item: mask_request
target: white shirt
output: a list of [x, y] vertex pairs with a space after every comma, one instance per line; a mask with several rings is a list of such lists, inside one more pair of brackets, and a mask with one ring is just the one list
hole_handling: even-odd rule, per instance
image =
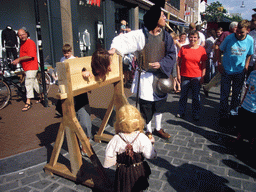
[[[117, 154], [121, 154], [121, 153], [125, 152], [125, 148], [127, 144], [127, 143], [122, 140], [119, 135], [115, 135], [110, 141], [107, 146], [105, 153], [105, 157], [104, 166], [106, 168], [108, 168], [116, 164], [116, 158]], [[132, 145], [133, 147], [133, 151], [137, 153], [142, 153], [145, 158], [150, 159], [154, 158], [158, 155], [157, 154], [151, 142], [147, 136], [143, 133], [140, 133], [139, 135]], [[120, 133], [120, 134], [126, 141], [131, 142], [135, 139], [139, 132], [140, 131], [134, 131], [136, 132], [128, 133], [130, 134]]]
[[[64, 62], [67, 58], [64, 56], [60, 59], [60, 62]], [[67, 59], [72, 59], [77, 58], [72, 55], [70, 58]]]
[[215, 39], [211, 36], [207, 38], [205, 44], [206, 53], [209, 54], [213, 52], [213, 46], [216, 40], [217, 39]]
[[140, 51], [144, 48], [145, 44], [145, 38], [144, 34], [142, 30], [135, 30], [128, 33], [116, 36], [113, 40], [110, 49], [115, 48], [119, 54], [123, 57], [124, 55], [129, 53], [133, 53], [136, 51]]
[[[138, 30], [135, 30], [128, 33], [117, 36], [113, 39], [111, 46], [111, 49], [114, 48], [116, 49], [117, 53], [121, 55], [122, 56], [129, 53], [134, 53], [134, 52], [143, 50], [143, 49], [145, 45], [145, 36], [142, 30], [142, 29]], [[153, 91], [153, 81], [154, 77], [153, 73], [147, 72], [145, 71], [141, 73], [140, 83], [139, 96], [139, 97], [144, 100], [149, 101], [156, 101], [164, 99], [165, 98], [160, 98], [155, 95]], [[132, 93], [136, 93], [137, 91], [138, 72], [136, 70], [131, 90]]]
[[[139, 97], [141, 99], [148, 101], [158, 101], [163, 99], [167, 97], [167, 95], [163, 98], [158, 97], [156, 96], [158, 95], [154, 94], [153, 87], [154, 76], [153, 73], [144, 71], [141, 72], [140, 80]], [[137, 70], [135, 73], [135, 74], [131, 88], [131, 92], [133, 93], [137, 93], [138, 78], [139, 74]], [[146, 90], [145, 88], [146, 86]]]

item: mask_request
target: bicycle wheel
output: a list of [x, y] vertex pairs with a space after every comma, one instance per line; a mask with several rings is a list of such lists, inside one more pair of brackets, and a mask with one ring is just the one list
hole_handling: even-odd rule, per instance
[[[51, 79], [48, 73], [46, 72], [45, 73], [46, 90], [47, 94], [49, 92]], [[40, 70], [37, 74], [37, 78], [40, 88], [41, 92], [43, 92], [43, 87], [41, 74]]]
[[4, 80], [0, 80], [0, 110], [4, 108], [8, 103], [11, 97], [11, 91], [9, 86]]

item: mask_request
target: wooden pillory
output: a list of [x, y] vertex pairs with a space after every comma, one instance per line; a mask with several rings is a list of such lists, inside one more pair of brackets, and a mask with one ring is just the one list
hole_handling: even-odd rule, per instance
[[[53, 173], [74, 181], [81, 183], [90, 187], [94, 187], [104, 189], [104, 191], [111, 191], [111, 183], [106, 175], [103, 167], [92, 147], [87, 137], [79, 123], [76, 116], [73, 97], [109, 84], [114, 84], [114, 93], [100, 127], [98, 132], [95, 136], [95, 142], [108, 141], [114, 136], [103, 133], [113, 110], [114, 104], [114, 95], [124, 95], [123, 80], [122, 57], [115, 54], [112, 58], [111, 69], [112, 69], [107, 75], [105, 81], [99, 81], [96, 76], [88, 79], [82, 77], [82, 69], [85, 67], [87, 71], [91, 71], [91, 56], [81, 58], [69, 59], [62, 63], [57, 63], [57, 67], [59, 82], [59, 86], [60, 92], [57, 96], [62, 102], [63, 119], [62, 119], [50, 160], [48, 164], [44, 168], [48, 173], [53, 174]], [[60, 151], [62, 147], [64, 139], [64, 135], [66, 135], [68, 150], [70, 157], [70, 165], [61, 164], [57, 162], [59, 157]], [[89, 170], [89, 168], [84, 165], [79, 146], [78, 141], [79, 139], [92, 163], [94, 171]], [[97, 172], [94, 174], [95, 169]]]

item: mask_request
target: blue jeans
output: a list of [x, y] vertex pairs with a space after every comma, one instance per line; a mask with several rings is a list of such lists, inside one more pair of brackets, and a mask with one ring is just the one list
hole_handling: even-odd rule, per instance
[[201, 108], [200, 94], [200, 90], [201, 86], [200, 81], [201, 77], [190, 78], [188, 77], [181, 77], [181, 96], [179, 102], [179, 109], [178, 114], [185, 114], [187, 103], [188, 94], [190, 87], [192, 90], [192, 112], [193, 116], [198, 116], [200, 112]]
[[[244, 72], [233, 74], [231, 74], [231, 75], [224, 72], [221, 76], [221, 91], [220, 102], [219, 113], [221, 118], [227, 118], [230, 110], [234, 109], [239, 106], [240, 102], [240, 100], [241, 92], [244, 80]], [[229, 107], [228, 101], [231, 85], [232, 87], [232, 96], [230, 108]]]
[[76, 113], [77, 118], [82, 128], [89, 139], [91, 138], [92, 140], [92, 124], [90, 114], [90, 108], [89, 104], [87, 105], [86, 105], [80, 108]]
[[204, 80], [204, 83], [209, 83], [213, 77], [214, 77], [216, 72], [215, 70], [215, 66], [212, 57], [211, 59], [209, 53], [208, 56], [209, 59], [207, 59], [206, 64], [206, 72]]

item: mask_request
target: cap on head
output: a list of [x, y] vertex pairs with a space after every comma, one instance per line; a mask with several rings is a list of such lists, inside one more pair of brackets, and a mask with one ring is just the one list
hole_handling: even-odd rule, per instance
[[147, 11], [143, 18], [144, 24], [145, 27], [150, 31], [156, 28], [158, 23], [158, 21], [161, 15], [161, 7], [164, 8], [165, 2], [165, 0], [152, 0], [153, 4], [154, 3], [156, 4], [154, 5], [150, 8], [151, 9]]

